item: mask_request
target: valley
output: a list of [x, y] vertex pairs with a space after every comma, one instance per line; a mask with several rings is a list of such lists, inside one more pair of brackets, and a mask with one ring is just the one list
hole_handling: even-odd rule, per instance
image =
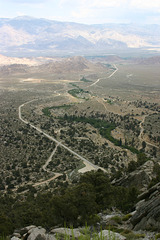
[[[31, 186], [35, 186], [40, 181], [46, 181], [45, 189], [50, 189], [50, 184], [55, 186], [60, 182], [63, 184], [68, 184], [79, 176], [79, 172], [100, 168], [111, 176], [117, 172], [123, 176], [127, 170], [129, 162], [137, 161], [137, 153], [144, 152], [154, 163], [159, 162], [160, 153], [159, 150], [159, 105], [160, 101], [159, 96], [160, 87], [158, 79], [158, 67], [154, 66], [148, 69], [145, 65], [139, 66], [128, 64], [122, 64], [114, 63], [110, 68], [90, 62], [82, 58], [75, 57], [69, 60], [74, 63], [69, 71], [62, 68], [59, 74], [55, 68], [59, 63], [50, 63], [47, 68], [50, 69], [50, 73], [43, 72], [42, 81], [37, 81], [41, 67], [34, 67], [25, 68], [25, 72], [8, 72], [8, 70], [2, 72], [1, 83], [1, 115], [2, 121], [1, 130], [2, 134], [1, 143], [2, 179], [1, 177], [2, 190], [12, 192], [23, 190]], [[155, 116], [157, 124], [156, 129], [152, 135], [147, 131], [149, 125], [154, 128], [152, 116]], [[52, 182], [46, 180], [51, 179], [58, 172], [57, 179]], [[61, 65], [66, 64], [67, 59], [61, 61]], [[44, 168], [46, 160], [50, 158], [48, 164]], [[108, 131], [104, 122], [108, 122]], [[82, 77], [87, 80], [81, 82]], [[26, 80], [30, 78], [32, 77], [32, 81]], [[54, 150], [54, 156], [50, 156]]]
[[[132, 204], [136, 202], [137, 193], [144, 193], [150, 187], [159, 182], [160, 154], [160, 84], [159, 77], [160, 73], [159, 64], [138, 64], [134, 61], [117, 59], [110, 62], [99, 57], [95, 57], [91, 60], [81, 57], [73, 57], [47, 61], [37, 65], [18, 64], [4, 65], [0, 67], [0, 115], [1, 119], [0, 134], [0, 162], [1, 166], [0, 173], [0, 193], [2, 197], [9, 196], [23, 202], [31, 195], [35, 199], [42, 194], [57, 196], [57, 198], [67, 189], [78, 186], [80, 180], [94, 173], [108, 179], [119, 194], [121, 187], [130, 193], [131, 189], [136, 187], [136, 192], [131, 203], [120, 206], [117, 200], [113, 201], [122, 210], [127, 211], [133, 209]], [[60, 220], [54, 220], [58, 225]]]

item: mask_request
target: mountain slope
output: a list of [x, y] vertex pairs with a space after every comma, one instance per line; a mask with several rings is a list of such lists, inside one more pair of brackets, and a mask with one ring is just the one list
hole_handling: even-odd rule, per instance
[[138, 26], [131, 24], [109, 24], [89, 25], [74, 23], [53, 21], [53, 20], [30, 18], [32, 17], [18, 17], [11, 19], [0, 19], [0, 49], [1, 53], [12, 51], [34, 51], [36, 52], [40, 50], [51, 52], [67, 50], [68, 51], [76, 51], [97, 50], [118, 49], [135, 48], [152, 47], [156, 47], [160, 46], [160, 25], [154, 25]]
[[93, 70], [100, 71], [108, 69], [106, 67], [99, 63], [93, 63], [82, 57], [78, 56], [73, 57], [69, 58], [65, 58], [54, 60], [55, 59], [49, 61], [48, 62], [46, 58], [46, 63], [40, 62], [38, 58], [34, 60], [30, 59], [22, 58], [10, 58], [0, 55], [0, 62], [1, 64], [1, 59], [7, 60], [6, 61], [7, 65], [3, 64], [5, 65], [0, 64], [0, 70], [1, 75], [8, 75], [20, 73], [27, 73], [31, 74], [36, 73], [50, 73], [70, 73], [86, 71], [91, 71]]

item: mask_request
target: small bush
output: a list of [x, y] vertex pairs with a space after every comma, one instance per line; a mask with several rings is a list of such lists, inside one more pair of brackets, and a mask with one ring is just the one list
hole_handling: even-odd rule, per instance
[[122, 221], [126, 221], [131, 218], [132, 215], [130, 214], [126, 214], [126, 215], [122, 217]]
[[122, 222], [122, 220], [120, 216], [115, 216], [110, 219], [114, 220], [116, 223], [121, 224]]
[[[91, 240], [89, 239], [96, 240], [104, 240], [107, 238], [103, 236], [102, 231], [99, 233], [98, 233], [94, 230], [92, 233], [87, 225], [86, 226], [83, 230], [82, 228], [81, 234], [78, 238], [78, 240]], [[76, 239], [72, 230], [72, 236], [68, 235], [67, 234], [67, 230], [65, 234], [65, 235], [62, 236], [58, 235], [56, 237], [57, 240], [59, 239], [70, 240], [70, 239], [74, 240]], [[106, 239], [109, 240], [118, 240], [120, 239], [116, 237], [114, 232], [110, 232], [109, 230], [109, 238]]]
[[122, 235], [125, 234], [130, 234], [131, 232], [131, 230], [127, 229], [123, 229], [122, 234]]
[[156, 233], [155, 239], [159, 239], [160, 237], [160, 233], [158, 233], [157, 235]]
[[127, 234], [123, 233], [125, 234], [122, 233], [122, 235], [126, 237], [127, 240], [136, 240], [140, 238], [145, 238], [145, 234], [136, 234], [132, 232], [131, 232]]
[[111, 226], [106, 226], [106, 230], [110, 230], [114, 232], [120, 233], [123, 232], [124, 229], [118, 228], [115, 226], [109, 225]]

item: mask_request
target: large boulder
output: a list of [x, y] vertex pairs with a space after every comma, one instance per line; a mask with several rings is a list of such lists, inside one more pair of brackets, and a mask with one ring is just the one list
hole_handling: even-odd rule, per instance
[[145, 163], [136, 170], [132, 172], [125, 176], [124, 176], [120, 179], [114, 182], [113, 180], [113, 182], [114, 184], [126, 187], [136, 186], [139, 190], [144, 191], [147, 189], [148, 185], [152, 179], [153, 177], [153, 169], [154, 165], [153, 161], [148, 161]]
[[59, 228], [55, 228], [57, 229], [53, 229], [52, 228], [51, 233], [54, 234], [66, 235], [67, 233], [68, 236], [77, 238], [81, 236], [82, 235], [79, 230], [80, 229], [73, 229]]
[[23, 235], [27, 233], [29, 233], [27, 232], [34, 228], [36, 228], [36, 226], [35, 225], [31, 225], [26, 227], [25, 227], [21, 229], [20, 228], [20, 232], [18, 229], [18, 232], [22, 235]]
[[160, 183], [158, 183], [147, 191], [139, 196], [140, 202], [139, 201], [136, 207], [136, 210], [132, 216], [130, 220], [133, 226], [133, 229], [136, 230], [149, 230], [156, 231], [154, 230], [160, 231]]
[[45, 235], [46, 231], [44, 228], [40, 228], [36, 227], [37, 228], [33, 228], [28, 231], [29, 236], [28, 236], [27, 240], [46, 240], [46, 239]]
[[10, 240], [19, 240], [21, 239], [15, 236], [14, 236], [10, 238], [12, 239]]
[[20, 239], [27, 240], [56, 240], [56, 237], [52, 234], [48, 233], [47, 234], [45, 229], [41, 227], [37, 227], [33, 225], [29, 226], [23, 228], [19, 230], [15, 230], [12, 236], [11, 240], [22, 240]]
[[99, 233], [99, 237], [103, 236], [102, 237], [102, 239], [109, 239], [122, 240], [126, 240], [126, 237], [125, 237], [118, 233], [115, 233], [109, 230], [103, 230], [103, 231]]

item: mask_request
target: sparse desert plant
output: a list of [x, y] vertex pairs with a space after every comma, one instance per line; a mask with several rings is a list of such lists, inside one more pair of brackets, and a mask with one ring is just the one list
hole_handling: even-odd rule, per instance
[[108, 237], [104, 236], [102, 231], [101, 229], [100, 233], [96, 232], [94, 228], [92, 232], [89, 227], [86, 224], [86, 226], [82, 231], [81, 235], [77, 238], [75, 237], [74, 232], [72, 227], [71, 231], [72, 229], [72, 235], [71, 237], [68, 233], [67, 235], [67, 230], [66, 228], [66, 232], [64, 236], [65, 237], [60, 238], [60, 235], [56, 235], [56, 239], [61, 239], [68, 240], [72, 239], [73, 240], [77, 239], [80, 240], [91, 240], [89, 239], [96, 240], [119, 240], [119, 239], [114, 232], [113, 232], [109, 230], [108, 235]]
[[160, 233], [156, 234], [155, 238], [156, 240], [160, 238]]
[[122, 217], [122, 221], [126, 221], [131, 218], [132, 215], [130, 214], [126, 214], [126, 215]]
[[120, 216], [115, 216], [110, 219], [114, 220], [116, 223], [121, 224], [122, 222], [122, 220]]
[[136, 234], [132, 232], [128, 232], [130, 233], [122, 233], [122, 235], [126, 237], [127, 240], [136, 240], [140, 238], [141, 240], [141, 238], [145, 238], [145, 234]]
[[6, 235], [1, 235], [3, 236], [0, 236], [0, 240], [9, 240], [9, 237], [4, 236]]

